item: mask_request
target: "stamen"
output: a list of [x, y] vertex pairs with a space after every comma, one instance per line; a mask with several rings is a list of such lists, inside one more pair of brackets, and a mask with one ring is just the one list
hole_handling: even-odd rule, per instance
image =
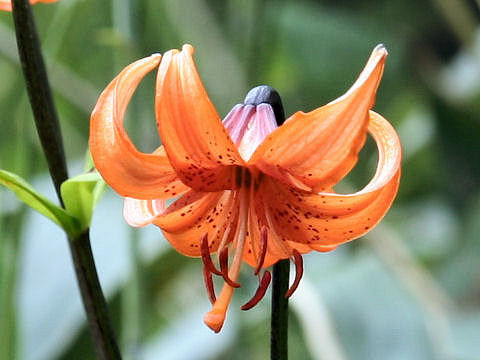
[[241, 307], [241, 310], [248, 310], [255, 306], [264, 296], [269, 285], [271, 280], [271, 274], [269, 271], [265, 271], [257, 289], [253, 297], [245, 304]]
[[220, 253], [219, 259], [221, 271], [221, 274], [227, 284], [235, 288], [239, 288], [241, 285], [238, 283], [230, 279], [228, 273], [228, 247], [225, 247]]
[[203, 266], [203, 275], [206, 289], [211, 303], [214, 304], [216, 300], [216, 298], [213, 281], [211, 272], [208, 268], [207, 266]]
[[288, 298], [294, 293], [298, 286], [303, 275], [303, 260], [301, 254], [295, 249], [293, 249], [293, 257], [294, 257], [293, 261], [295, 265], [296, 273], [295, 279], [293, 283], [288, 290], [285, 295], [285, 298]]
[[[232, 229], [232, 223], [235, 215], [231, 215], [233, 219], [229, 219], [225, 216], [221, 227], [218, 227], [216, 233], [217, 235], [220, 230], [226, 223], [226, 227], [221, 241], [218, 247], [220, 249], [225, 247]], [[238, 191], [231, 191], [229, 195], [229, 199], [225, 208], [224, 214], [233, 214], [234, 206], [238, 206], [237, 200], [238, 200]]]
[[[237, 280], [241, 266], [245, 243], [246, 231], [246, 223], [248, 211], [248, 197], [245, 193], [245, 190], [242, 186], [239, 191], [240, 206], [238, 222], [235, 234], [236, 243], [235, 254], [228, 274], [230, 279]], [[228, 307], [232, 297], [234, 288], [225, 283], [219, 296], [213, 305], [212, 309], [204, 315], [204, 323], [214, 331], [219, 332], [223, 325]]]
[[216, 269], [211, 259], [209, 246], [208, 245], [208, 234], [206, 233], [204, 234], [203, 234], [200, 241], [201, 243], [201, 256], [205, 267], [212, 273], [217, 275], [222, 276], [222, 272]]
[[259, 256], [257, 265], [254, 272], [255, 275], [258, 275], [263, 265], [265, 258], [267, 249], [267, 245], [268, 231], [267, 229], [264, 225], [261, 230], [261, 244]]
[[272, 246], [274, 244], [276, 248], [277, 248], [279, 252], [283, 253], [283, 256], [288, 257], [289, 257], [291, 252], [289, 247], [280, 239], [280, 237], [276, 231], [273, 222], [271, 218], [271, 215], [269, 210], [268, 207], [264, 207], [265, 215], [268, 225], [272, 236], [271, 238], [275, 241], [271, 242]]

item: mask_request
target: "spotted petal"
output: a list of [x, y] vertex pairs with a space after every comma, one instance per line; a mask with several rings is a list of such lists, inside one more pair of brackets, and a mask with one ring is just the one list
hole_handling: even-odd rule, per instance
[[[90, 127], [90, 148], [95, 165], [107, 183], [122, 196], [143, 199], [168, 198], [172, 193], [171, 184], [176, 181], [177, 177], [166, 156], [162, 147], [152, 154], [143, 153], [138, 150], [129, 138], [123, 126], [123, 121], [127, 106], [136, 88], [145, 75], [159, 65], [161, 56], [157, 54], [137, 61], [125, 68], [107, 87], [101, 95], [92, 113]], [[187, 188], [182, 184], [178, 184], [178, 187]]]
[[397, 192], [400, 175], [401, 149], [398, 137], [392, 126], [378, 114], [370, 111], [370, 118], [369, 131], [377, 144], [379, 152], [379, 160], [376, 173], [368, 185], [363, 189], [355, 194], [345, 195], [330, 193], [310, 193], [295, 189], [271, 178], [267, 178], [261, 186], [260, 193], [264, 194], [264, 201], [271, 217], [275, 230], [284, 242], [297, 242], [309, 246], [315, 250], [324, 251], [363, 235], [376, 225], [383, 217], [389, 208]]
[[264, 172], [286, 183], [297, 187], [306, 189], [310, 188], [316, 191], [324, 191], [330, 188], [349, 172], [357, 160], [357, 155], [365, 141], [369, 117], [368, 112], [374, 103], [376, 91], [382, 75], [387, 52], [383, 46], [378, 46], [373, 52], [360, 76], [348, 92], [334, 101], [309, 113], [297, 112], [292, 116], [281, 126], [266, 138], [253, 155], [249, 162]]
[[157, 127], [170, 161], [182, 181], [192, 188], [198, 191], [217, 191], [236, 188], [235, 180], [237, 172], [237, 167], [245, 164], [223, 125], [202, 84], [192, 59], [193, 47], [185, 44], [181, 52], [173, 50], [166, 53], [159, 67], [157, 82], [156, 103]]
[[181, 198], [171, 205], [159, 216], [154, 219], [153, 223], [161, 228], [166, 238], [176, 250], [184, 255], [197, 257], [201, 255], [200, 242], [203, 235], [207, 234], [209, 248], [211, 253], [216, 252], [220, 244], [227, 244], [231, 241], [235, 231], [237, 216], [236, 206], [238, 206], [237, 200], [234, 191], [228, 191], [205, 193], [191, 191], [187, 193]]

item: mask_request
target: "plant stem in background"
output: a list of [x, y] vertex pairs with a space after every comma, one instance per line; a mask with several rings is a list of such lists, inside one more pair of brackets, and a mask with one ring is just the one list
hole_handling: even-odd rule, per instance
[[68, 177], [64, 152], [59, 123], [48, 80], [33, 17], [29, 3], [25, 0], [15, 0], [12, 2], [13, 8], [13, 15], [21, 64], [25, 79], [28, 93], [33, 112], [37, 130], [43, 150], [47, 159], [49, 169], [60, 202], [62, 203], [60, 192], [60, 186]]
[[288, 300], [285, 296], [289, 286], [289, 277], [290, 263], [289, 259], [279, 261], [273, 268], [272, 292], [271, 327], [271, 360], [288, 360]]
[[[60, 186], [68, 177], [67, 169], [59, 123], [49, 84], [32, 12], [28, 0], [13, 0], [13, 15], [20, 59], [37, 130], [59, 200], [63, 204], [60, 193]], [[70, 249], [79, 286], [90, 329], [95, 345], [96, 353], [100, 359], [120, 359], [121, 357], [112, 327], [109, 319], [106, 302], [99, 281], [90, 245], [88, 230], [76, 238], [69, 238]]]

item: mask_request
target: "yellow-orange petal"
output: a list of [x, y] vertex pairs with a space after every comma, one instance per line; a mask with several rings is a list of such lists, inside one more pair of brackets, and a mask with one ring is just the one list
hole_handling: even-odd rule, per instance
[[221, 243], [228, 244], [232, 239], [235, 232], [236, 224], [238, 217], [238, 201], [234, 191], [228, 191], [205, 193], [190, 191], [184, 195], [153, 220], [153, 223], [161, 228], [166, 238], [176, 250], [184, 255], [197, 257], [201, 255], [200, 243], [202, 235], [207, 234], [209, 248], [211, 253], [216, 252]]
[[[12, 1], [10, 0], [0, 0], [0, 10], [3, 11], [12, 11]], [[30, 0], [30, 4], [32, 4], [32, 5], [39, 2], [49, 3], [59, 1], [57, 0]]]
[[364, 234], [374, 227], [384, 216], [396, 195], [399, 183], [400, 174], [401, 150], [399, 139], [393, 127], [383, 118], [374, 112], [370, 112], [369, 131], [376, 142], [379, 152], [379, 159], [376, 174], [366, 187], [357, 193], [346, 195], [331, 193], [308, 193], [291, 187], [271, 178], [266, 178], [260, 187], [259, 192], [263, 192], [267, 208], [273, 218], [274, 228], [285, 242], [297, 242], [310, 246], [313, 250], [327, 251], [342, 243], [352, 240]]
[[158, 70], [156, 97], [156, 111], [158, 131], [165, 147], [169, 160], [180, 178], [185, 184], [198, 191], [217, 191], [235, 188], [236, 167], [245, 165], [222, 123], [202, 84], [192, 59], [193, 49], [192, 45], [184, 45], [181, 52], [174, 50], [167, 52], [164, 56]]
[[365, 141], [369, 117], [368, 112], [374, 103], [376, 93], [383, 71], [387, 50], [382, 46], [377, 46], [371, 55], [364, 69], [355, 83], [344, 95], [328, 104], [308, 113], [298, 112], [293, 115], [281, 126], [268, 136], [253, 155], [249, 162], [265, 173], [298, 188], [310, 188], [316, 191], [324, 191], [335, 184], [348, 173], [357, 161], [357, 155]]
[[[127, 106], [136, 88], [145, 75], [160, 64], [161, 56], [157, 54], [137, 61], [125, 68], [106, 88], [100, 96], [91, 116], [90, 127], [90, 148], [95, 165], [102, 176], [111, 187], [122, 196], [143, 199], [170, 198], [176, 191], [170, 185], [176, 181], [177, 177], [162, 148], [151, 154], [143, 153], [138, 150], [129, 138], [123, 126], [123, 121]], [[182, 191], [186, 189], [184, 185], [177, 185], [182, 187]]]

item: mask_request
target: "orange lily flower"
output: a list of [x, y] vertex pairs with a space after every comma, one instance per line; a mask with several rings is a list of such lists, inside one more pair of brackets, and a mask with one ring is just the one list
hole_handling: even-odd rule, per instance
[[[253, 90], [244, 103], [235, 106], [222, 122], [203, 87], [192, 58], [194, 51], [192, 45], [184, 45], [181, 51], [171, 50], [163, 55], [156, 54], [128, 65], [103, 91], [91, 116], [90, 148], [97, 169], [116, 192], [125, 197], [124, 218], [133, 226], [157, 225], [174, 248], [185, 256], [202, 257], [205, 282], [213, 307], [204, 317], [204, 322], [217, 333], [222, 327], [234, 289], [240, 286], [237, 282], [242, 262], [249, 264], [259, 278], [259, 286], [255, 295], [242, 309], [253, 307], [265, 294], [271, 278], [269, 271], [259, 272], [282, 259], [291, 259], [296, 267], [296, 279], [285, 296], [290, 296], [298, 285], [303, 272], [302, 255], [313, 250], [324, 252], [335, 249], [338, 245], [362, 236], [376, 225], [386, 213], [396, 195], [400, 179], [401, 146], [395, 130], [383, 117], [371, 110], [382, 74], [387, 53], [383, 45], [375, 48], [359, 78], [343, 96], [309, 113], [297, 112], [277, 127], [279, 100], [268, 101], [278, 95], [268, 87]], [[155, 102], [157, 127], [163, 145], [151, 154], [138, 151], [123, 128], [123, 119], [132, 94], [144, 76], [158, 67]], [[378, 145], [379, 157], [376, 173], [366, 187], [354, 194], [338, 194], [332, 189], [352, 168], [369, 132]], [[224, 278], [224, 285], [219, 297], [215, 296], [212, 273]], [[219, 269], [213, 264], [211, 253], [217, 253]], [[172, 198], [177, 200], [167, 207], [165, 201]]]
[[[0, 0], [0, 10], [5, 11], [12, 11], [12, 4], [11, 0]], [[40, 2], [49, 3], [59, 1], [57, 0], [30, 0], [30, 4], [32, 4], [32, 5], [38, 2]]]

